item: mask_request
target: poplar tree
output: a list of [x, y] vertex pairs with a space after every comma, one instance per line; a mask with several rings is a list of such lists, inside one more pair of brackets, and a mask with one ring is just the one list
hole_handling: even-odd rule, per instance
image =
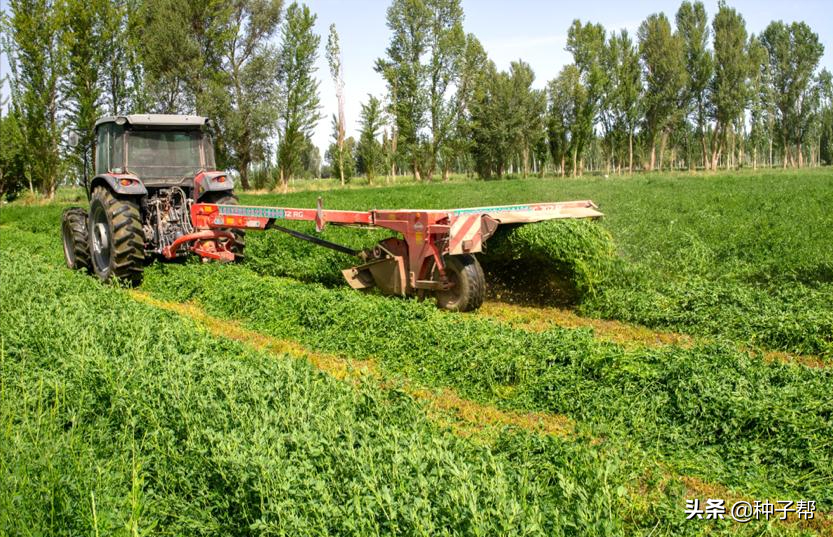
[[208, 61], [216, 64], [216, 69], [204, 77], [206, 87], [202, 90], [197, 103], [202, 113], [215, 119], [218, 132], [217, 149], [219, 165], [228, 165], [239, 171], [243, 188], [249, 189], [248, 174], [251, 163], [267, 161], [268, 141], [275, 132], [280, 110], [280, 94], [274, 90], [280, 78], [280, 60], [278, 48], [272, 44], [272, 38], [277, 33], [281, 19], [282, 0], [247, 0], [233, 3], [226, 7], [224, 21], [211, 21], [206, 24], [219, 28], [222, 38], [205, 44], [204, 50], [207, 57], [214, 57]]
[[587, 98], [587, 91], [581, 80], [581, 74], [578, 68], [572, 64], [564, 67], [556, 78], [548, 83], [549, 110], [547, 120], [547, 129], [550, 151], [553, 162], [559, 166], [561, 176], [566, 176], [566, 163], [568, 155], [572, 160], [572, 175], [577, 174], [576, 166], [578, 147], [573, 129], [579, 122], [580, 108]]
[[397, 150], [409, 164], [415, 179], [421, 180], [419, 142], [418, 133], [426, 126], [427, 96], [425, 89], [425, 68], [421, 60], [428, 48], [428, 41], [431, 22], [431, 12], [423, 0], [394, 0], [387, 10], [387, 25], [392, 34], [390, 42], [386, 50], [386, 56], [377, 60], [375, 70], [382, 75], [388, 85], [397, 138]]
[[25, 145], [23, 168], [30, 191], [34, 193], [36, 188], [51, 200], [54, 196], [58, 183], [61, 165], [60, 144], [62, 131], [60, 81], [66, 70], [66, 48], [62, 40], [62, 33], [65, 23], [62, 10], [51, 0], [10, 0], [9, 5], [10, 16], [4, 29], [5, 39], [4, 47], [8, 55], [10, 74], [11, 97], [16, 110], [21, 139]]
[[[747, 34], [743, 17], [735, 10], [721, 3], [718, 12], [713, 20], [715, 71], [710, 90], [710, 102], [711, 116], [715, 123], [714, 135], [712, 141], [711, 169], [716, 170], [721, 154], [724, 150], [728, 153], [727, 142], [730, 131], [745, 109], [747, 97], [747, 79], [751, 71], [747, 51]], [[731, 155], [727, 155], [727, 169], [731, 162]]]
[[284, 192], [288, 191], [288, 182], [300, 169], [301, 157], [305, 141], [311, 134], [320, 117], [319, 106], [318, 81], [314, 76], [316, 70], [315, 64], [320, 37], [313, 32], [316, 16], [312, 14], [307, 6], [293, 3], [288, 8], [282, 34], [280, 57], [282, 76], [280, 84], [280, 92], [282, 107], [279, 120], [280, 128], [280, 138], [278, 152], [278, 161], [280, 181]]
[[580, 21], [575, 20], [568, 31], [567, 50], [573, 54], [574, 63], [578, 70], [584, 89], [584, 100], [578, 103], [575, 118], [576, 122], [571, 128], [573, 140], [573, 170], [580, 175], [582, 171], [582, 165], [575, 160], [581, 156], [593, 137], [595, 124], [607, 81], [607, 76], [603, 64], [603, 58], [605, 47], [605, 30], [601, 25], [588, 23], [583, 25]]
[[377, 138], [382, 127], [383, 117], [381, 101], [373, 95], [368, 95], [368, 103], [362, 103], [360, 121], [361, 128], [357, 151], [360, 163], [370, 185], [383, 165], [383, 148]]
[[344, 148], [345, 126], [345, 114], [343, 65], [341, 51], [338, 34], [334, 23], [329, 26], [329, 33], [326, 48], [326, 54], [331, 76], [335, 85], [338, 108], [338, 117], [336, 127], [337, 137], [336, 141], [339, 176], [341, 185], [345, 185], [344, 168]]
[[660, 167], [666, 136], [675, 114], [679, 114], [679, 107], [686, 82], [686, 76], [682, 39], [672, 32], [670, 23], [664, 13], [650, 15], [640, 26], [638, 32], [640, 53], [643, 62], [645, 83], [644, 106], [644, 127], [645, 139], [649, 153], [648, 171], [653, 171], [656, 165], [656, 144], [661, 135]]
[[700, 145], [703, 166], [708, 170], [710, 163], [708, 153], [708, 148], [706, 127], [709, 84], [713, 75], [714, 65], [712, 55], [708, 47], [709, 32], [708, 19], [703, 3], [699, 1], [692, 2], [684, 0], [681, 5], [676, 15], [676, 22], [677, 32], [683, 43], [686, 70], [689, 76], [685, 94], [686, 106], [686, 115], [691, 116], [694, 122]]
[[807, 92], [824, 49], [816, 34], [804, 23], [795, 22], [789, 25], [779, 21], [770, 23], [761, 36], [761, 40], [768, 53], [769, 71], [771, 75], [772, 89], [777, 116], [777, 121], [783, 152], [783, 167], [801, 165], [801, 139], [799, 126], [802, 116], [807, 112], [803, 98]]

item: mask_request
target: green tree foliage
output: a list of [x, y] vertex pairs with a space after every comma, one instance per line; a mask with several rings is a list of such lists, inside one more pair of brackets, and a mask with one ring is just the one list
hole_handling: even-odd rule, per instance
[[632, 174], [633, 160], [633, 137], [639, 118], [639, 101], [642, 91], [641, 69], [638, 52], [626, 29], [611, 35], [606, 45], [603, 60], [603, 66], [607, 74], [600, 116], [600, 122], [604, 128], [608, 157], [621, 170], [626, 162], [628, 169]]
[[523, 169], [523, 162], [542, 134], [544, 125], [545, 99], [542, 92], [533, 89], [534, 74], [529, 65], [521, 61], [511, 63], [509, 72], [497, 72], [492, 61], [487, 65], [480, 85], [475, 89], [471, 107], [471, 134], [473, 141], [472, 155], [477, 173], [482, 177], [503, 176], [514, 163], [521, 163], [515, 169]]
[[[340, 162], [338, 158], [339, 152], [336, 142], [331, 143], [328, 149], [325, 153], [325, 158], [329, 164], [330, 174], [334, 177], [339, 177], [344, 176], [345, 182], [349, 182], [356, 173], [357, 169], [356, 156], [356, 140], [351, 136], [344, 139], [343, 154], [343, 158]], [[334, 122], [334, 134], [333, 138], [335, 141], [335, 119]], [[342, 162], [344, 167], [341, 170]]]
[[10, 17], [3, 32], [7, 34], [5, 48], [9, 58], [13, 106], [16, 110], [24, 156], [23, 169], [29, 188], [33, 193], [36, 188], [49, 198], [54, 197], [61, 171], [60, 143], [62, 130], [60, 118], [60, 81], [66, 70], [66, 48], [62, 42], [61, 35], [65, 21], [59, 5], [51, 0], [11, 0], [9, 4]]
[[457, 89], [452, 102], [451, 117], [452, 129], [448, 141], [444, 148], [442, 162], [444, 182], [448, 180], [448, 174], [454, 160], [462, 161], [464, 169], [468, 167], [467, 159], [471, 153], [473, 146], [471, 135], [472, 124], [471, 117], [471, 107], [476, 88], [483, 85], [483, 77], [487, 71], [488, 57], [480, 41], [472, 34], [467, 34], [465, 48], [461, 61], [459, 77], [457, 81]]
[[424, 90], [425, 69], [421, 59], [428, 49], [431, 15], [429, 8], [423, 0], [394, 0], [387, 10], [387, 25], [391, 32], [391, 40], [386, 50], [386, 57], [377, 60], [375, 68], [386, 80], [389, 90], [397, 137], [397, 150], [407, 161], [415, 178], [420, 179], [419, 144], [418, 134], [426, 124], [427, 96]]
[[761, 36], [761, 40], [767, 50], [769, 57], [769, 68], [772, 79], [773, 92], [777, 113], [776, 117], [783, 151], [783, 166], [801, 164], [801, 145], [803, 141], [801, 123], [803, 116], [807, 113], [805, 97], [810, 89], [814, 72], [823, 53], [824, 48], [817, 36], [804, 22], [795, 22], [789, 25], [778, 21], [770, 23]]
[[692, 117], [696, 127], [700, 145], [703, 166], [707, 167], [709, 163], [706, 126], [709, 85], [714, 71], [714, 61], [711, 52], [708, 48], [709, 31], [708, 18], [703, 3], [697, 0], [693, 2], [684, 0], [677, 11], [676, 18], [677, 32], [683, 42], [685, 61], [685, 67], [688, 74], [688, 83], [686, 89], [686, 114]]
[[132, 34], [131, 44], [137, 47], [137, 55], [142, 67], [143, 92], [140, 98], [147, 106], [147, 112], [168, 113], [186, 113], [195, 109], [195, 91], [198, 82], [197, 73], [203, 72], [205, 59], [192, 29], [192, 23], [196, 18], [194, 11], [199, 5], [175, 0], [142, 0], [132, 20], [130, 30]]
[[431, 16], [427, 42], [428, 58], [425, 71], [428, 91], [428, 112], [431, 134], [430, 158], [426, 164], [426, 179], [430, 181], [438, 164], [447, 174], [448, 164], [443, 162], [443, 157], [448, 157], [447, 144], [452, 135], [455, 121], [455, 102], [450, 94], [452, 86], [460, 83], [461, 67], [466, 48], [466, 37], [462, 27], [463, 11], [459, 0], [426, 0]]
[[730, 131], [745, 109], [747, 97], [747, 79], [751, 71], [751, 66], [747, 53], [747, 34], [743, 17], [735, 10], [721, 3], [713, 22], [714, 42], [715, 73], [711, 83], [710, 98], [710, 114], [715, 123], [712, 150], [711, 169], [716, 169], [721, 152], [727, 149], [726, 145]]
[[574, 175], [576, 171], [575, 165], [577, 150], [573, 129], [578, 123], [579, 112], [581, 104], [586, 101], [586, 89], [581, 80], [581, 73], [575, 65], [566, 65], [561, 71], [556, 79], [550, 81], [548, 88], [549, 108], [547, 123], [550, 153], [554, 164], [559, 168], [562, 178], [566, 173], [568, 156], [572, 159], [573, 165], [570, 169]]
[[[8, 111], [4, 116], [0, 106], [0, 147], [0, 200], [7, 199], [12, 199], [25, 187], [24, 182], [26, 157], [24, 153], [24, 143], [17, 112], [14, 106], [9, 106]], [[9, 103], [1, 103], [6, 105]]]
[[360, 119], [361, 129], [357, 150], [358, 161], [361, 169], [365, 174], [370, 185], [382, 168], [384, 161], [383, 149], [381, 144], [377, 139], [383, 123], [381, 100], [369, 94], [367, 103], [362, 103]]
[[442, 167], [445, 175], [450, 164], [444, 160], [452, 158], [453, 152], [449, 146], [455, 130], [458, 109], [454, 98], [453, 87], [459, 86], [466, 47], [466, 37], [462, 27], [463, 13], [459, 0], [394, 0], [387, 12], [387, 24], [392, 33], [390, 44], [386, 50], [386, 57], [377, 60], [376, 69], [385, 79], [388, 85], [396, 128], [398, 149], [408, 162], [414, 177], [431, 179], [437, 166]]
[[603, 65], [605, 42], [605, 30], [601, 25], [588, 23], [583, 25], [580, 21], [574, 20], [568, 32], [567, 45], [567, 50], [572, 53], [575, 65], [579, 71], [581, 82], [585, 89], [583, 102], [577, 103], [576, 122], [572, 127], [573, 169], [581, 173], [582, 167], [578, 160], [594, 135], [594, 127], [608, 78]]
[[307, 6], [294, 3], [287, 9], [286, 22], [283, 28], [280, 58], [282, 73], [280, 91], [283, 108], [279, 119], [281, 131], [278, 152], [278, 163], [281, 183], [284, 190], [288, 189], [288, 180], [299, 171], [304, 142], [310, 135], [320, 117], [319, 106], [318, 81], [314, 76], [316, 69], [315, 65], [320, 38], [313, 30], [316, 19]]
[[[65, 25], [62, 36], [67, 55], [68, 68], [62, 84], [62, 92], [67, 100], [66, 106], [70, 128], [78, 135], [78, 143], [71, 150], [71, 162], [76, 171], [76, 178], [86, 173], [89, 177], [92, 171], [92, 151], [95, 122], [101, 114], [105, 89], [101, 81], [101, 73], [106, 71], [106, 53], [110, 51], [100, 45], [108, 32], [106, 17], [111, 15], [110, 0], [92, 0], [88, 2], [77, 0], [68, 0], [63, 4]], [[87, 169], [82, 169], [86, 161]]]
[[772, 140], [774, 120], [774, 108], [770, 82], [768, 56], [767, 52], [758, 36], [752, 35], [747, 46], [750, 71], [748, 83], [750, 123], [750, 133], [749, 140], [752, 151], [752, 165], [754, 170], [758, 167], [759, 156], [766, 152], [765, 142]]
[[818, 78], [820, 101], [820, 109], [819, 156], [820, 161], [828, 165], [833, 164], [833, 76], [827, 69], [823, 69], [820, 73]]
[[522, 174], [525, 178], [530, 170], [530, 156], [534, 148], [541, 145], [541, 141], [545, 136], [546, 95], [544, 91], [531, 88], [536, 77], [530, 65], [522, 61], [512, 62], [510, 69], [510, 79], [512, 86], [511, 101], [515, 107], [518, 121], [512, 142], [519, 157]]
[[679, 109], [683, 91], [686, 86], [686, 74], [682, 39], [672, 32], [670, 23], [664, 13], [650, 15], [641, 25], [638, 31], [640, 54], [643, 60], [645, 84], [644, 107], [644, 118], [645, 140], [649, 153], [648, 170], [654, 170], [656, 163], [656, 143], [661, 136], [660, 167], [666, 137]]
[[108, 115], [119, 115], [144, 112], [147, 108], [143, 83], [143, 71], [138, 54], [138, 43], [142, 38], [134, 27], [137, 15], [136, 2], [125, 0], [114, 0], [102, 3], [101, 30], [100, 40], [95, 44], [101, 52], [103, 64], [99, 77], [104, 86], [103, 105]]
[[270, 42], [278, 29], [281, 17], [282, 0], [258, 1], [250, 0], [232, 4], [230, 10], [221, 11], [226, 17], [221, 34], [223, 39], [211, 43], [211, 54], [216, 56], [218, 68], [211, 76], [205, 76], [206, 88], [199, 93], [199, 101], [206, 114], [214, 118], [218, 127], [218, 151], [221, 166], [229, 165], [239, 171], [243, 188], [248, 188], [248, 169], [253, 162], [265, 162], [268, 157], [268, 140], [275, 132], [280, 106], [279, 95], [275, 90], [280, 74], [277, 48]]

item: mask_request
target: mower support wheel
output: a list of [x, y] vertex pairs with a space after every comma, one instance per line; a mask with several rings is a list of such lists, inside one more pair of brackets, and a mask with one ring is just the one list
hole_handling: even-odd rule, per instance
[[441, 308], [455, 312], [463, 312], [477, 310], [484, 302], [486, 285], [484, 273], [477, 259], [473, 255], [465, 254], [463, 255], [446, 255], [444, 259], [446, 276], [453, 285], [447, 290], [437, 292], [437, 305]]
[[145, 241], [141, 223], [139, 205], [130, 198], [117, 197], [105, 187], [101, 186], [94, 189], [91, 197], [88, 230], [89, 235], [91, 264], [94, 272], [102, 282], [106, 282], [118, 279], [132, 285], [137, 285], [141, 282], [145, 259], [144, 248]]
[[62, 214], [62, 233], [64, 256], [67, 267], [73, 270], [84, 270], [89, 272], [91, 268], [90, 251], [88, 235], [87, 213], [83, 208], [77, 207], [72, 207], [64, 210]]

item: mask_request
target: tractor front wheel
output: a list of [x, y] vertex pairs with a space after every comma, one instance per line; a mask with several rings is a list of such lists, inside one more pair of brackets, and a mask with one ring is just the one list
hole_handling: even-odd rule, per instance
[[62, 235], [65, 260], [67, 267], [73, 270], [84, 270], [89, 271], [91, 267], [89, 242], [88, 237], [87, 213], [83, 208], [77, 207], [72, 207], [64, 210], [62, 214]]
[[92, 269], [101, 281], [106, 282], [116, 279], [135, 285], [141, 282], [144, 265], [144, 234], [142, 228], [139, 207], [133, 200], [117, 197], [105, 187], [97, 187], [93, 192], [91, 198], [88, 230]]
[[[466, 254], [462, 255], [448, 255], [444, 257], [446, 275], [452, 286], [447, 290], [437, 292], [437, 305], [441, 308], [456, 312], [463, 312], [477, 310], [482, 304], [485, 297], [485, 277], [482, 269], [477, 259], [472, 255]], [[439, 277], [435, 268], [434, 280]]]

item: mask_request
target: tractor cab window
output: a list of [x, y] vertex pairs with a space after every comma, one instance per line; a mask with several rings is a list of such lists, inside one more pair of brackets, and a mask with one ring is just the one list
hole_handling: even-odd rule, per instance
[[198, 131], [160, 131], [132, 130], [128, 132], [126, 165], [130, 172], [146, 178], [179, 178], [194, 174], [200, 169], [204, 167], [201, 149], [201, 143], [202, 133]]
[[112, 137], [111, 135], [110, 163], [111, 171], [115, 168], [119, 168], [123, 170], [124, 166], [124, 126], [113, 124], [111, 127]]
[[105, 123], [99, 126], [97, 130], [96, 153], [96, 174], [103, 174], [108, 172], [110, 168], [110, 124]]

